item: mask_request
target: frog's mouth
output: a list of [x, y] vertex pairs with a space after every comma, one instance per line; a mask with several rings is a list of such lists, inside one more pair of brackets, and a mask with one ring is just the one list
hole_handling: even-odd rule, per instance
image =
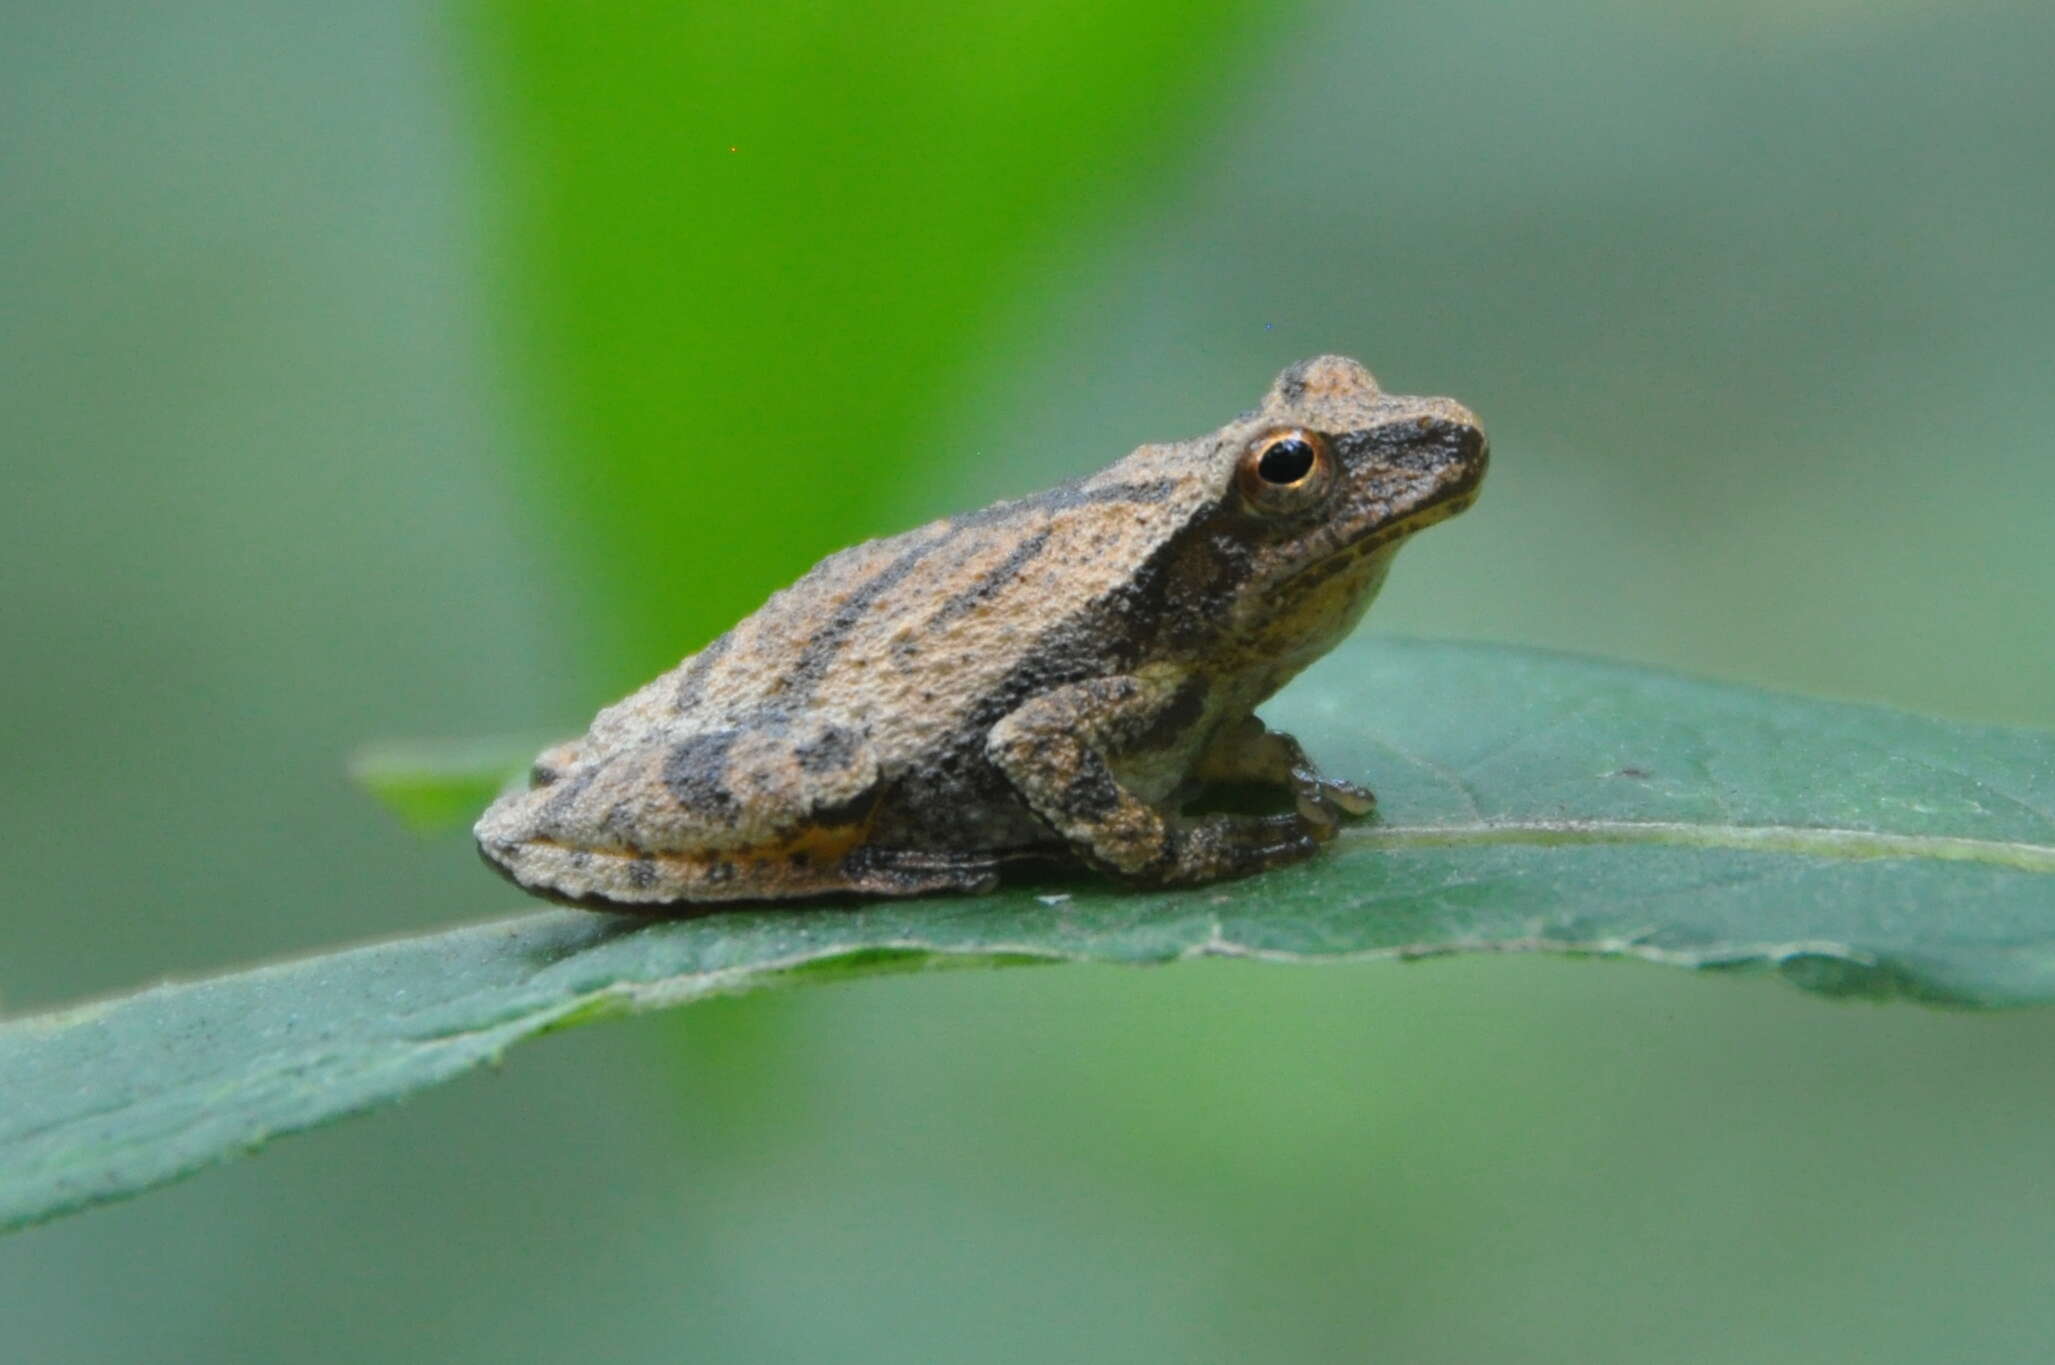
[[1483, 466], [1481, 461], [1465, 471], [1462, 477], [1434, 494], [1397, 520], [1372, 522], [1366, 529], [1341, 543], [1332, 553], [1312, 562], [1285, 579], [1282, 588], [1297, 589], [1313, 586], [1393, 546], [1415, 533], [1467, 510], [1477, 499], [1481, 490]]
[[1353, 554], [1373, 551], [1461, 513], [1475, 503], [1481, 491], [1482, 468], [1466, 471], [1463, 478], [1433, 496], [1409, 513], [1395, 521], [1377, 525], [1344, 545], [1343, 554]]

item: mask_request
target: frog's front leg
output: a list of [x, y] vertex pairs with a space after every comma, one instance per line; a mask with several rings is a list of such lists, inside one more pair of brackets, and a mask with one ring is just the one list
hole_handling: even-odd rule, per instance
[[1153, 734], [1189, 700], [1174, 682], [1131, 676], [1112, 676], [1072, 684], [1035, 697], [992, 726], [985, 751], [1026, 802], [1085, 862], [1137, 883], [1151, 885], [1188, 884], [1244, 875], [1303, 858], [1316, 851], [1323, 831], [1301, 813], [1277, 815], [1213, 814], [1190, 818], [1142, 799], [1117, 778], [1121, 755], [1149, 743]]
[[1292, 794], [1299, 814], [1315, 827], [1316, 838], [1331, 837], [1343, 816], [1363, 816], [1375, 807], [1375, 794], [1355, 783], [1323, 776], [1297, 740], [1288, 733], [1271, 730], [1253, 713], [1238, 724], [1223, 727], [1199, 757], [1191, 776], [1207, 783], [1243, 783], [1280, 787]]

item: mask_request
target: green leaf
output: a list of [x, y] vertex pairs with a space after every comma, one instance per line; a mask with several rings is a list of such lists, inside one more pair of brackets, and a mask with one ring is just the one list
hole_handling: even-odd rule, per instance
[[387, 1102], [476, 1067], [520, 1039], [602, 1015], [787, 984], [937, 967], [1042, 962], [1162, 963], [1206, 954], [1285, 962], [1410, 958], [1462, 951], [1562, 951], [1696, 967], [1768, 968], [1811, 990], [1984, 1007], [2055, 1000], [2055, 736], [1782, 696], [1591, 660], [1476, 645], [1388, 642], [1349, 645], [1269, 709], [1332, 769], [1377, 784], [1384, 818], [1348, 829], [1321, 859], [1247, 881], [1167, 893], [1129, 893], [1087, 880], [966, 898], [727, 913], [659, 922], [562, 910], [268, 966], [0, 1025], [0, 1226], [18, 1226], [156, 1185], [287, 1133]]
[[417, 833], [435, 833], [469, 823], [498, 792], [522, 773], [549, 741], [545, 736], [431, 740], [386, 740], [367, 745], [351, 756], [348, 767], [351, 779]]

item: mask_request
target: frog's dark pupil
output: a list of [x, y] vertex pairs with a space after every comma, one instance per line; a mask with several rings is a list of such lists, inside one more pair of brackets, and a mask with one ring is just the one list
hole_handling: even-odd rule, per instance
[[1310, 471], [1315, 461], [1315, 453], [1310, 444], [1300, 438], [1287, 438], [1271, 444], [1259, 458], [1257, 469], [1259, 476], [1269, 483], [1287, 485], [1298, 482]]

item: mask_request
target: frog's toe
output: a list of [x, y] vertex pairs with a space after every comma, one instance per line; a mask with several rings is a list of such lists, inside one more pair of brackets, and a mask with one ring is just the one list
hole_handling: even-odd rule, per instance
[[1333, 831], [1323, 836], [1318, 825], [1300, 813], [1254, 816], [1221, 813], [1183, 822], [1171, 832], [1163, 859], [1143, 872], [1126, 874], [1128, 880], [1143, 885], [1189, 885], [1245, 876], [1313, 856]]
[[1304, 822], [1313, 838], [1323, 841], [1333, 838], [1339, 827], [1338, 812], [1334, 804], [1325, 799], [1323, 795], [1301, 792], [1296, 796], [1295, 805], [1298, 815]]
[[1356, 783], [1338, 779], [1323, 779], [1329, 799], [1344, 812], [1352, 816], [1360, 816], [1368, 814], [1376, 808], [1376, 797], [1372, 791]]
[[1319, 837], [1330, 837], [1343, 816], [1359, 818], [1375, 808], [1375, 797], [1370, 791], [1354, 783], [1325, 777], [1310, 768], [1301, 768], [1294, 771], [1291, 784], [1298, 813], [1310, 823], [1325, 830]]

